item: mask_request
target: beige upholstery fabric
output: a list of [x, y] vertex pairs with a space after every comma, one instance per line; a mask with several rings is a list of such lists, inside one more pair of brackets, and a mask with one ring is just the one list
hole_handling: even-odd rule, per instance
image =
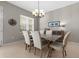
[[67, 43], [68, 40], [67, 40], [70, 34], [70, 32], [67, 32], [64, 37], [63, 42], [63, 46], [66, 47]]
[[22, 31], [25, 39], [26, 44], [30, 45], [30, 40], [29, 36], [28, 31]]
[[40, 36], [38, 31], [33, 31], [32, 34], [34, 45], [34, 47], [41, 49], [42, 49], [41, 40]]
[[52, 40], [53, 36], [52, 38], [52, 30], [46, 30], [46, 35], [48, 40]]
[[45, 38], [41, 38], [40, 35], [39, 31], [36, 31], [32, 32], [33, 41], [34, 43], [34, 47], [35, 47], [39, 49], [41, 49], [47, 46], [48, 43], [46, 39], [45, 41]]

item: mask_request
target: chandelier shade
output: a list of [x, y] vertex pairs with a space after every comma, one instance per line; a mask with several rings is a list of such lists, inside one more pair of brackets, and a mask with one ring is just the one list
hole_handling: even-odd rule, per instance
[[45, 13], [44, 10], [40, 10], [36, 9], [32, 12], [33, 16], [37, 17], [41, 17], [39, 18], [44, 17]]

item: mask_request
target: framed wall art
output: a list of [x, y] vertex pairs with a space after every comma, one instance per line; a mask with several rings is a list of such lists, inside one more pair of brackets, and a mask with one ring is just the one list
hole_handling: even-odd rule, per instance
[[52, 22], [48, 22], [48, 26], [51, 27], [59, 27], [60, 25], [60, 21], [50, 21]]

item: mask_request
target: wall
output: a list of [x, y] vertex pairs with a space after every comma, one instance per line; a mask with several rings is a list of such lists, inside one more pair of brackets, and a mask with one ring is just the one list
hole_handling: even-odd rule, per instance
[[[21, 40], [22, 36], [22, 34], [20, 32], [20, 24], [19, 26], [20, 22], [20, 15], [22, 14], [29, 17], [32, 17], [31, 12], [25, 10], [15, 6], [9, 3], [4, 1], [5, 2], [1, 1], [3, 2], [0, 1], [0, 6], [3, 6], [3, 24], [4, 22], [3, 26], [3, 30], [4, 28], [3, 33], [3, 38], [4, 42], [2, 43], [6, 43], [13, 42], [19, 40]], [[8, 20], [11, 18], [12, 18], [16, 20], [17, 21], [17, 25], [15, 26], [11, 26], [8, 24]]]
[[49, 15], [48, 21], [57, 20], [59, 20], [66, 23], [65, 31], [71, 31], [71, 38], [70, 36], [71, 40], [71, 41], [78, 42], [79, 42], [79, 25], [78, 27], [79, 23], [79, 3], [74, 4], [63, 8], [62, 8], [52, 11], [48, 12], [48, 17]]
[[49, 19], [48, 21], [49, 17], [47, 13], [46, 13], [44, 17], [40, 18], [40, 27], [39, 25], [40, 29], [41, 30], [42, 30], [46, 28], [48, 28], [48, 23]]

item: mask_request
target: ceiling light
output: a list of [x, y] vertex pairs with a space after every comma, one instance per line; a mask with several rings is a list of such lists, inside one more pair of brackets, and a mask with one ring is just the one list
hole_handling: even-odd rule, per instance
[[39, 18], [44, 17], [45, 13], [44, 10], [40, 10], [36, 9], [32, 12], [33, 16], [37, 17], [41, 17]]

